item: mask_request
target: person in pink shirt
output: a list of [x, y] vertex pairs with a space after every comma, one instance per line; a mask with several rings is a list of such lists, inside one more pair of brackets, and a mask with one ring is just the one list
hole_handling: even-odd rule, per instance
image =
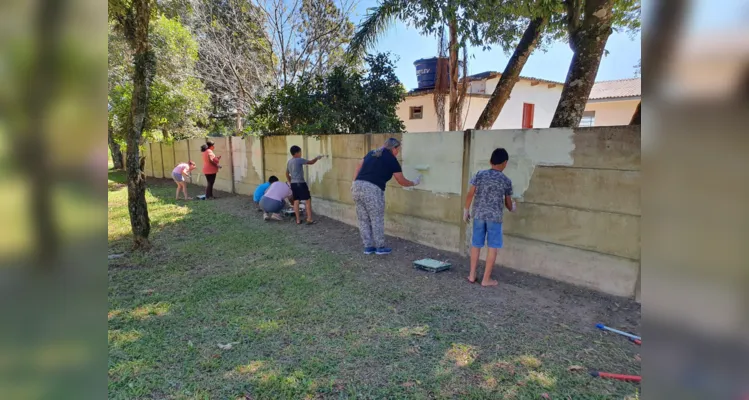
[[196, 168], [195, 162], [189, 160], [189, 163], [180, 163], [174, 168], [172, 172], [172, 176], [177, 185], [176, 194], [176, 199], [179, 200], [180, 191], [182, 191], [184, 195], [185, 200], [189, 199], [187, 194], [185, 177], [190, 177], [189, 173]]
[[283, 209], [284, 205], [292, 196], [292, 191], [288, 184], [278, 181], [272, 183], [261, 199], [259, 204], [264, 213], [264, 218], [266, 221], [270, 219], [280, 221], [282, 218], [279, 213]]

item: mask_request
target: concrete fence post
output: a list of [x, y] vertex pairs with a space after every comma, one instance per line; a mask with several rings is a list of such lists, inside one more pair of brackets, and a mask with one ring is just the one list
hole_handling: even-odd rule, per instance
[[232, 140], [234, 136], [229, 136], [228, 138], [227, 136], [229, 153], [230, 168], [231, 190], [231, 194], [236, 194], [235, 185], [235, 172], [234, 168], [233, 145], [233, 140]]
[[[190, 139], [185, 139], [186, 144], [187, 148], [187, 156], [188, 164], [190, 161], [194, 161], [191, 159], [190, 144]], [[189, 177], [191, 185], [192, 184], [193, 184], [192, 172], [191, 172]]]
[[[463, 132], [463, 145], [462, 164], [461, 187], [461, 206], [464, 207], [469, 188], [468, 187], [470, 181], [471, 151], [473, 131], [471, 128]], [[460, 225], [460, 240], [459, 247], [461, 255], [467, 255], [467, 224], [462, 217], [462, 213], [461, 212]]]
[[147, 142], [148, 144], [148, 149], [150, 158], [150, 162], [152, 167], [151, 171], [152, 173], [152, 177], [155, 177], [155, 170], [153, 160], [153, 153], [152, 144], [151, 142]]
[[159, 150], [161, 157], [161, 162], [162, 178], [166, 177], [165, 171], [164, 164], [163, 147], [161, 142], [158, 142], [159, 146]]
[[267, 182], [266, 175], [266, 154], [265, 137], [263, 134], [261, 137], [260, 135], [261, 157], [262, 172], [261, 177], [262, 183], [263, 183]]

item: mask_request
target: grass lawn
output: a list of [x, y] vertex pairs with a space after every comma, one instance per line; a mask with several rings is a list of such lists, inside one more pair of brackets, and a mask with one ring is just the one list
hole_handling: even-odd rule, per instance
[[[322, 217], [318, 225], [301, 227], [291, 223], [264, 223], [246, 197], [226, 195], [214, 201], [174, 202], [175, 184], [165, 180], [150, 179], [148, 198], [153, 250], [131, 253], [126, 190], [123, 172], [109, 172], [109, 254], [126, 253], [109, 261], [108, 315], [109, 371], [109, 399], [191, 399], [416, 398], [473, 398], [554, 399], [619, 399], [636, 396], [638, 385], [589, 377], [586, 370], [640, 374], [639, 348], [622, 338], [595, 330], [595, 321], [635, 330], [639, 328], [639, 306], [623, 299], [612, 299], [550, 281], [502, 270], [498, 271], [500, 287], [488, 289], [464, 282], [466, 261], [456, 255], [445, 255], [455, 266], [454, 270], [434, 275], [412, 269], [407, 261], [437, 251], [403, 241], [392, 241], [396, 254], [380, 258], [361, 256], [355, 229]], [[584, 366], [584, 371], [569, 372], [572, 365]], [[191, 186], [192, 196], [201, 190]]]

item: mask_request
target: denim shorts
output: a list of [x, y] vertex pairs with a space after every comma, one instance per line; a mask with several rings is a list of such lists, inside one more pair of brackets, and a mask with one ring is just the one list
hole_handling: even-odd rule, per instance
[[486, 245], [488, 246], [486, 247], [498, 249], [503, 247], [503, 236], [502, 223], [483, 220], [474, 220], [473, 222], [472, 247], [482, 248]]
[[181, 182], [185, 182], [184, 175], [181, 173], [179, 173], [173, 172], [172, 175], [174, 181], [179, 183]]

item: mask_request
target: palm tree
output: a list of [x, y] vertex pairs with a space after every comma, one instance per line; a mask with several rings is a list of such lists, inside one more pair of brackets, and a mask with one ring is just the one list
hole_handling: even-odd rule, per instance
[[[444, 25], [448, 25], [449, 35], [449, 91], [450, 95], [449, 110], [449, 130], [457, 130], [460, 126], [460, 116], [462, 97], [465, 93], [465, 82], [461, 91], [458, 87], [458, 49], [465, 41], [459, 42], [457, 16], [455, 12], [455, 1], [412, 2], [403, 0], [381, 0], [379, 6], [368, 9], [368, 13], [364, 20], [360, 23], [347, 51], [352, 59], [361, 58], [365, 52], [374, 46], [391, 24], [398, 20], [409, 21], [426, 26], [425, 31], [434, 31], [431, 26], [442, 24], [437, 29], [441, 30]], [[434, 95], [438, 95], [436, 90]]]
[[[431, 27], [439, 24], [437, 30], [440, 34], [446, 24], [449, 35], [449, 130], [462, 129], [460, 121], [462, 102], [467, 90], [467, 79], [463, 79], [460, 89], [458, 75], [458, 51], [470, 39], [473, 45], [483, 45], [487, 43], [498, 43], [507, 49], [515, 39], [519, 39], [512, 55], [505, 67], [497, 85], [474, 128], [479, 129], [490, 129], [502, 110], [528, 58], [541, 40], [542, 36], [559, 10], [560, 5], [534, 1], [520, 2], [499, 2], [492, 0], [475, 0], [467, 1], [457, 0], [412, 2], [403, 0], [381, 0], [379, 6], [368, 9], [369, 13], [359, 27], [347, 50], [352, 57], [360, 57], [368, 49], [374, 46], [378, 39], [395, 20], [411, 21], [426, 27], [425, 31], [435, 31]], [[527, 23], [526, 29], [520, 34], [516, 27], [519, 20]], [[440, 111], [438, 96], [445, 96], [439, 90], [435, 90], [435, 108]], [[458, 19], [458, 12], [462, 13], [460, 25]], [[444, 118], [438, 113], [440, 122]], [[464, 59], [464, 72], [466, 67]]]

